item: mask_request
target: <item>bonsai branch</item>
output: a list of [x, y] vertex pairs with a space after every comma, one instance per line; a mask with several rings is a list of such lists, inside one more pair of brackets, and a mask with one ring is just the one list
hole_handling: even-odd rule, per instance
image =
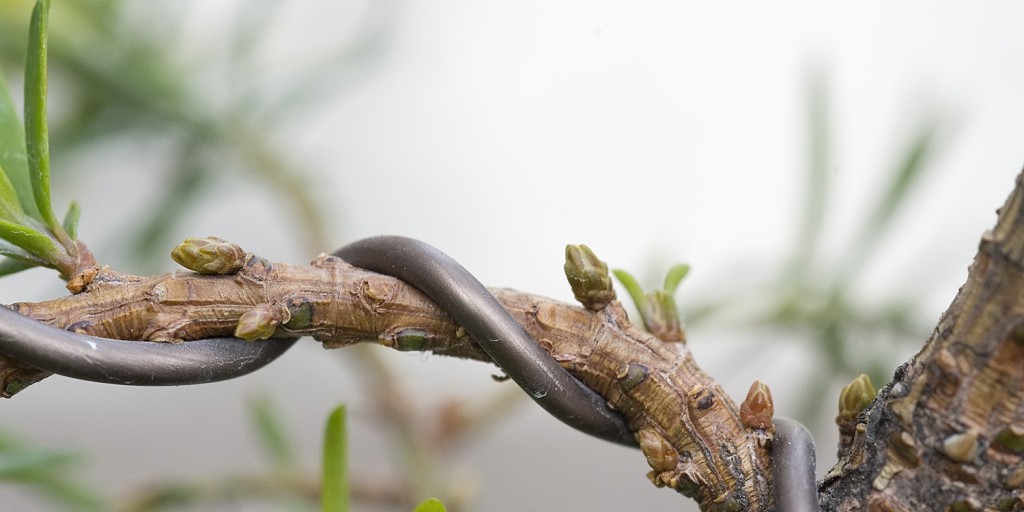
[[[399, 350], [419, 350], [487, 362], [488, 356], [436, 304], [402, 281], [356, 268], [335, 257], [323, 255], [306, 267], [274, 263], [247, 254], [242, 267], [222, 276], [183, 272], [145, 278], [101, 270], [84, 293], [41, 303], [20, 303], [13, 306], [22, 314], [74, 332], [110, 338], [174, 342], [236, 334], [245, 317], [264, 317], [274, 328], [255, 337], [313, 337], [330, 349], [370, 341]], [[493, 289], [492, 293], [545, 349], [579, 380], [602, 395], [628, 420], [652, 468], [649, 478], [658, 486], [668, 486], [697, 499], [708, 510], [766, 510], [772, 508], [769, 446], [770, 438], [763, 421], [756, 426], [745, 424], [738, 408], [709, 376], [698, 368], [685, 344], [664, 342], [633, 327], [616, 301], [597, 312], [508, 289]], [[765, 392], [755, 393], [758, 409], [763, 416]]]

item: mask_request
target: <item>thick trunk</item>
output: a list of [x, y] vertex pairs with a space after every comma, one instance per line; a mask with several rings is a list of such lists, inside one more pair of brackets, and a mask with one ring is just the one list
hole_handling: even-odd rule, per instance
[[897, 370], [893, 381], [882, 390], [874, 402], [860, 416], [850, 449], [819, 486], [826, 510], [942, 511], [1024, 510], [1024, 306], [1024, 175], [1018, 176], [1015, 189], [1000, 212], [996, 227], [984, 235], [967, 281], [940, 320], [930, 339], [915, 357]]

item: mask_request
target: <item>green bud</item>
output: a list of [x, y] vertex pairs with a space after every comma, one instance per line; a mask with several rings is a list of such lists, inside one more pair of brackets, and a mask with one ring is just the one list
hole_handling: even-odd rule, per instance
[[599, 311], [616, 299], [607, 265], [597, 257], [587, 245], [566, 245], [564, 270], [575, 297], [584, 307], [593, 311]]
[[672, 267], [666, 275], [664, 288], [646, 294], [633, 276], [624, 270], [615, 270], [614, 274], [626, 289], [640, 314], [642, 322], [646, 330], [659, 339], [666, 342], [680, 342], [685, 343], [685, 334], [682, 328], [682, 321], [674, 297], [675, 292], [679, 284], [689, 271], [689, 265], [681, 264]]
[[22, 390], [27, 386], [23, 381], [15, 379], [8, 382], [5, 387], [1, 396], [5, 398], [9, 398], [16, 394]]
[[418, 351], [422, 350], [426, 342], [427, 332], [421, 329], [407, 328], [400, 331], [396, 334], [396, 349], [403, 351]]
[[284, 318], [287, 309], [266, 304], [258, 304], [252, 309], [243, 314], [239, 319], [234, 335], [247, 341], [252, 341], [269, 338], [273, 336], [278, 325], [287, 322], [290, 318]]
[[304, 299], [289, 299], [285, 304], [289, 314], [290, 319], [283, 326], [289, 329], [297, 330], [309, 328], [312, 324], [313, 314], [313, 307], [312, 303]]
[[837, 424], [847, 423], [854, 420], [860, 412], [864, 410], [874, 399], [877, 392], [867, 374], [863, 373], [842, 389], [839, 401], [839, 413], [836, 419]]
[[[1024, 468], [1019, 467], [1010, 473], [1003, 482], [1004, 486], [1010, 489], [1016, 489], [1024, 485]], [[999, 510], [1020, 510], [1013, 507], [1014, 503], [1010, 503], [1007, 507], [1005, 503]], [[1017, 502], [1016, 498], [1013, 502]]]
[[679, 313], [673, 295], [666, 291], [658, 290], [647, 294], [648, 300], [645, 304], [647, 309], [641, 316], [646, 329], [658, 339], [668, 342], [685, 342], [685, 337], [681, 328]]
[[983, 510], [983, 505], [977, 498], [969, 497], [950, 503], [946, 508], [951, 512], [975, 512]]
[[624, 391], [629, 391], [647, 379], [650, 370], [645, 366], [637, 363], [630, 363], [616, 376], [620, 385]]
[[1008, 451], [1019, 454], [1024, 452], [1024, 426], [1018, 425], [1009, 425], [996, 434], [996, 443]]
[[207, 237], [205, 238], [188, 238], [172, 250], [171, 255], [172, 259], [187, 269], [204, 274], [231, 274], [237, 272], [243, 265], [246, 253], [237, 245], [215, 237]]

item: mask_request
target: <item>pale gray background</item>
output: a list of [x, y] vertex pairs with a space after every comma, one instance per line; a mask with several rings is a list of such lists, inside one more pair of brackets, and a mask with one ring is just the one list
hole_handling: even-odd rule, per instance
[[[829, 74], [834, 104], [834, 193], [827, 252], [838, 254], [885, 172], [923, 114], [939, 111], [953, 128], [935, 161], [936, 171], [917, 192], [859, 286], [865, 300], [896, 292], [918, 296], [935, 319], [961, 284], [981, 233], [990, 226], [1024, 159], [1023, 5], [1019, 2], [873, 1], [850, 4], [804, 1], [742, 2], [406, 2], [392, 6], [395, 24], [389, 45], [358, 84], [278, 132], [331, 207], [338, 245], [364, 236], [391, 233], [422, 238], [447, 251], [484, 281], [571, 301], [561, 270], [564, 243], [587, 243], [615, 267], [634, 270], [650, 283], [670, 263], [687, 260], [695, 269], [681, 291], [688, 297], [766, 279], [794, 237], [806, 153], [803, 117], [804, 75], [816, 63]], [[51, 379], [0, 405], [2, 424], [45, 445], [77, 446], [91, 454], [89, 474], [97, 485], [116, 492], [171, 475], [194, 477], [262, 467], [244, 408], [248, 397], [268, 392], [284, 410], [311, 467], [316, 463], [323, 418], [340, 401], [351, 405], [352, 472], [369, 475], [383, 467], [380, 442], [347, 361], [304, 342], [280, 361], [250, 377], [227, 383], [175, 389], [134, 389]], [[509, 421], [450, 461], [475, 486], [477, 511], [685, 510], [688, 500], [646, 482], [646, 464], [638, 453], [576, 434], [527, 403]], [[147, 183], [145, 168], [160, 164], [135, 147], [118, 147], [77, 163], [92, 177], [55, 185], [58, 205], [73, 197], [82, 203], [81, 234], [103, 262], [117, 238], [118, 219], [145, 207], [157, 184]], [[737, 398], [756, 377], [773, 387], [778, 412], [792, 415], [800, 407], [789, 399], [810, 362], [779, 334], [717, 327], [689, 333], [700, 363]], [[273, 189], [233, 182], [231, 192], [199, 204], [179, 236], [217, 234], [271, 259], [302, 263], [313, 256], [296, 248], [292, 228], [280, 222]], [[488, 366], [393, 352], [418, 403], [426, 410], [452, 394], [477, 399], [497, 391]], [[261, 80], [288, 71], [288, 62], [367, 11], [359, 2], [297, 2], [281, 22], [280, 53]], [[0, 302], [49, 299], [64, 292], [52, 273], [33, 271], [0, 282]], [[183, 58], [217, 36], [228, 2], [194, 2]], [[0, 487], [4, 510], [48, 510], [20, 491]], [[833, 462], [834, 433], [821, 434], [820, 471]], [[778, 348], [753, 352], [770, 340]]]

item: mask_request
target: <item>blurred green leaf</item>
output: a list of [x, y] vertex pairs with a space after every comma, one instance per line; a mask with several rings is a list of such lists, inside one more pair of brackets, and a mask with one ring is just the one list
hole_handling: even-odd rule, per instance
[[664, 291], [670, 296], [674, 295], [680, 283], [688, 274], [690, 270], [690, 266], [686, 264], [678, 264], [671, 267], [667, 273], [664, 284]]
[[897, 208], [903, 204], [906, 197], [912, 186], [927, 168], [924, 164], [932, 149], [936, 136], [936, 123], [932, 120], [927, 120], [920, 126], [911, 143], [907, 146], [895, 170], [891, 174], [891, 180], [871, 217], [874, 222], [869, 222], [871, 226], [887, 225]]
[[75, 483], [70, 472], [82, 462], [82, 456], [71, 451], [37, 447], [7, 436], [0, 432], [0, 482], [19, 483], [71, 510], [95, 512], [108, 510], [103, 499], [88, 487]]
[[0, 165], [0, 218], [15, 222], [24, 221], [24, 213], [21, 208], [20, 201], [15, 190], [1, 164]]
[[280, 469], [287, 469], [293, 467], [296, 460], [296, 456], [294, 448], [288, 440], [280, 414], [267, 396], [263, 395], [250, 401], [250, 412], [257, 430], [258, 437], [265, 451], [269, 455], [274, 466]]
[[633, 276], [624, 270], [618, 269], [611, 271], [627, 291], [642, 316], [647, 308], [647, 298], [642, 288]]
[[37, 266], [39, 266], [16, 259], [10, 258], [4, 258], [0, 263], [0, 277], [9, 275]]
[[880, 239], [892, 226], [892, 221], [899, 208], [905, 205], [909, 193], [926, 171], [930, 169], [925, 163], [936, 145], [938, 122], [933, 116], [921, 122], [910, 143], [906, 145], [894, 168], [889, 174], [889, 183], [879, 197], [874, 209], [866, 216], [850, 249], [845, 254], [845, 259], [837, 275], [836, 286], [841, 287], [852, 280], [863, 264], [877, 247]]
[[62, 224], [65, 231], [72, 240], [77, 239], [77, 230], [80, 213], [80, 207], [77, 201], [71, 201], [67, 212], [66, 213]]
[[47, 36], [50, 0], [40, 0], [33, 10], [30, 26], [28, 54], [26, 64], [25, 87], [25, 113], [26, 149], [28, 159], [29, 173], [36, 205], [43, 220], [47, 226], [56, 232], [60, 227], [51, 207], [49, 140], [47, 122], [47, 107], [46, 103], [47, 91]]
[[38, 479], [47, 472], [63, 469], [80, 461], [80, 457], [66, 452], [53, 451], [38, 449], [32, 450], [20, 450], [0, 453], [0, 480], [29, 480]]
[[187, 211], [199, 200], [202, 193], [209, 191], [212, 176], [201, 162], [202, 146], [198, 141], [191, 140], [182, 144], [178, 152], [176, 165], [172, 169], [170, 178], [171, 183], [163, 187], [160, 197], [154, 198], [151, 209], [139, 216], [138, 225], [133, 227], [128, 237], [132, 259], [145, 271], [155, 271], [160, 269], [168, 246], [176, 242], [169, 235], [175, 231], [175, 227], [183, 220]]
[[42, 260], [21, 248], [5, 240], [0, 240], [0, 255], [5, 256], [19, 260], [29, 262], [36, 264], [45, 264], [46, 262]]
[[237, 89], [238, 96], [238, 104], [252, 104], [257, 98], [253, 97], [257, 91], [250, 87], [252, 74], [260, 72], [256, 63], [255, 53], [260, 44], [266, 41], [265, 35], [273, 30], [272, 23], [281, 15], [281, 10], [288, 3], [272, 0], [251, 0], [239, 5], [234, 18], [234, 26], [230, 32], [231, 37], [227, 45], [228, 53], [227, 63], [233, 84]]
[[345, 405], [337, 407], [330, 415], [326, 425], [324, 442], [321, 495], [323, 512], [347, 512], [349, 508], [349, 496], [347, 468], [347, 451]]
[[414, 512], [446, 512], [446, 509], [442, 502], [436, 498], [428, 498], [428, 499], [419, 504], [414, 510]]
[[51, 238], [31, 228], [22, 225], [16, 224], [0, 219], [0, 239], [3, 239], [37, 257], [48, 262], [55, 263], [59, 257], [59, 251], [57, 246]]
[[25, 148], [25, 135], [23, 127], [12, 101], [3, 69], [0, 66], [0, 165], [18, 197], [22, 211], [36, 219], [42, 220], [38, 213], [32, 193], [31, 183], [28, 173], [27, 158]]
[[807, 279], [807, 274], [814, 260], [827, 214], [826, 207], [831, 161], [831, 134], [829, 89], [826, 73], [821, 67], [816, 66], [809, 69], [805, 76], [806, 100], [805, 112], [807, 125], [807, 158], [804, 190], [799, 232], [783, 276], [783, 280], [790, 280], [796, 289]]

